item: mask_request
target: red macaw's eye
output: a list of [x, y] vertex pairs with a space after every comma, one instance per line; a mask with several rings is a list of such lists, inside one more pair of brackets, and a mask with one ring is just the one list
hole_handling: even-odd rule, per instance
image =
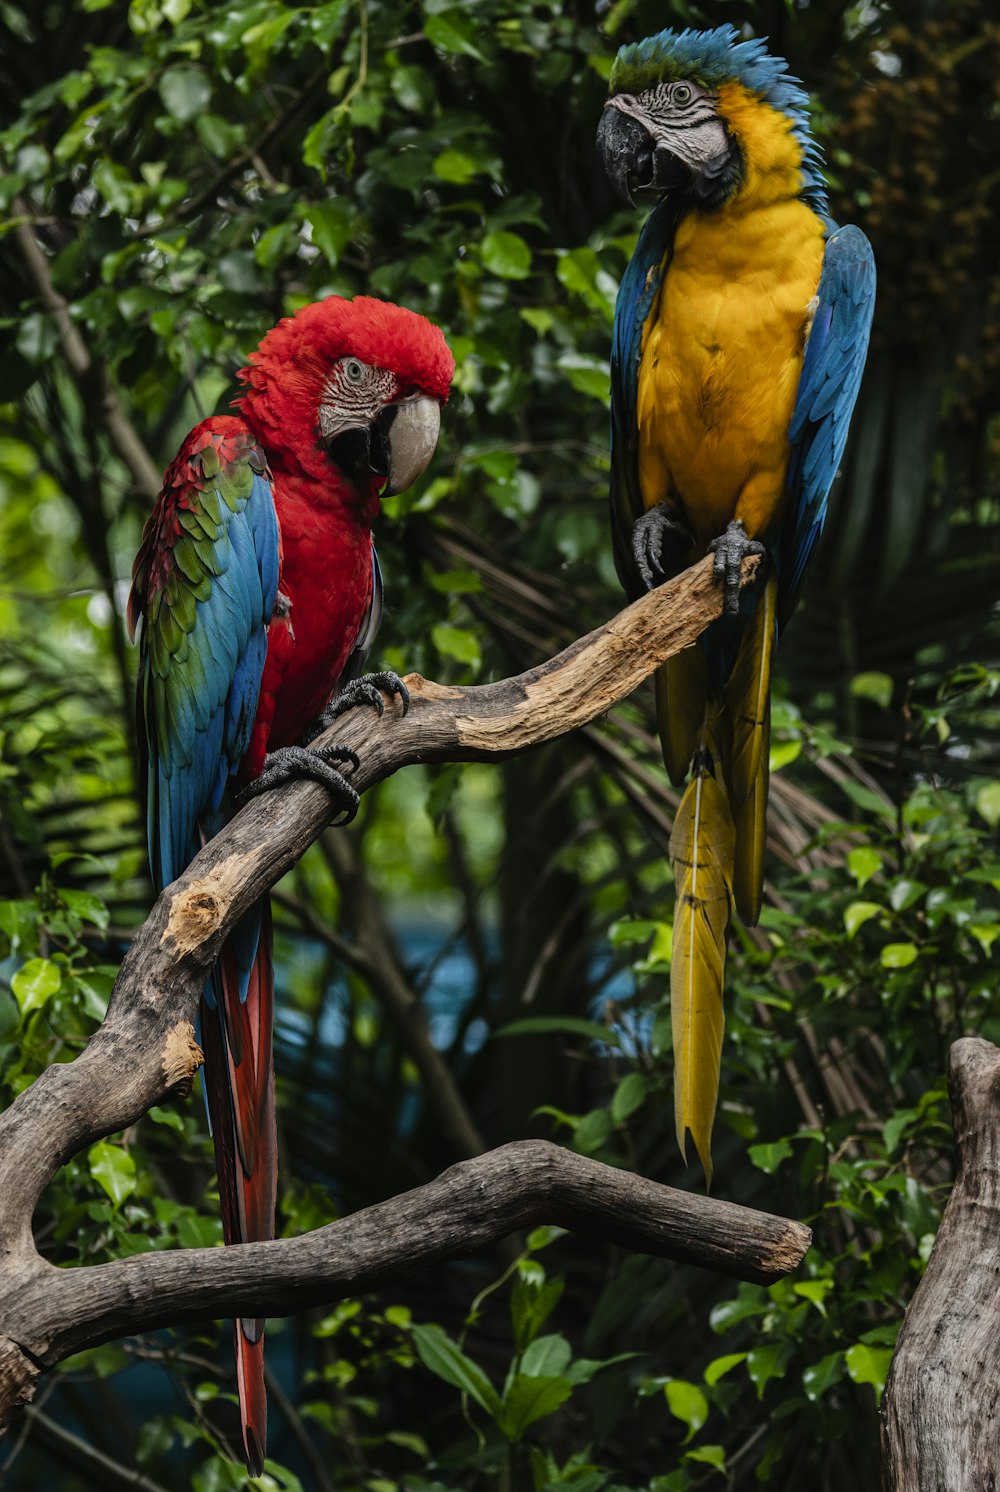
[[346, 362], [344, 370], [347, 380], [354, 385], [359, 385], [363, 382], [364, 376], [364, 367], [357, 359], [350, 359]]

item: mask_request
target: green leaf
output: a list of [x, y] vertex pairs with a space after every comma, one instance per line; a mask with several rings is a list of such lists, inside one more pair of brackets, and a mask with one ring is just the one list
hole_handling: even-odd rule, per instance
[[437, 49], [460, 55], [465, 55], [483, 62], [487, 60], [475, 41], [477, 29], [474, 20], [456, 8], [426, 17], [423, 29], [426, 39]]
[[818, 1363], [806, 1368], [803, 1372], [803, 1384], [806, 1395], [812, 1402], [816, 1402], [834, 1385], [842, 1379], [844, 1370], [844, 1353], [837, 1351], [827, 1355]]
[[857, 846], [849, 852], [847, 858], [847, 866], [850, 873], [854, 878], [860, 890], [881, 868], [882, 860], [878, 852], [869, 846]]
[[211, 99], [212, 89], [209, 78], [202, 72], [189, 67], [173, 67], [164, 72], [159, 81], [159, 93], [169, 114], [182, 123], [192, 122], [205, 110]]
[[880, 955], [880, 961], [883, 967], [893, 969], [901, 969], [912, 965], [919, 956], [919, 951], [916, 945], [910, 942], [903, 943], [890, 943], [883, 946]]
[[892, 1355], [892, 1347], [877, 1347], [860, 1341], [846, 1351], [845, 1360], [848, 1373], [854, 1384], [870, 1384], [875, 1392], [876, 1404], [880, 1402]]
[[344, 249], [350, 240], [353, 222], [353, 210], [349, 202], [341, 198], [334, 198], [310, 204], [303, 212], [303, 219], [310, 225], [312, 241], [322, 253], [330, 266], [335, 268]]
[[479, 642], [475, 634], [467, 630], [444, 624], [437, 624], [431, 630], [431, 637], [434, 645], [440, 654], [454, 659], [459, 662], [478, 668], [481, 662], [481, 655]]
[[[512, 1287], [511, 1300], [511, 1314], [516, 1349], [520, 1352], [527, 1351], [562, 1296], [565, 1282], [561, 1275], [548, 1280], [541, 1265], [533, 1262], [522, 1261]], [[562, 1371], [561, 1365], [556, 1371]]]
[[684, 1443], [689, 1442], [707, 1420], [709, 1408], [708, 1401], [702, 1389], [693, 1383], [678, 1379], [672, 1379], [665, 1386], [665, 1395], [670, 1412], [688, 1426], [688, 1432]]
[[704, 1373], [704, 1380], [709, 1387], [713, 1386], [733, 1368], [745, 1361], [748, 1356], [747, 1352], [737, 1352], [721, 1356], [715, 1359], [709, 1364]]
[[850, 693], [856, 697], [871, 700], [884, 709], [888, 708], [892, 698], [893, 688], [893, 680], [888, 674], [872, 671], [859, 673], [850, 682]]
[[62, 974], [60, 967], [50, 960], [43, 958], [33, 958], [26, 963], [11, 977], [11, 988], [15, 996], [22, 1016], [26, 1016], [34, 1010], [41, 1008], [61, 988]]
[[610, 1106], [611, 1118], [615, 1125], [623, 1124], [643, 1103], [648, 1091], [648, 1080], [642, 1073], [630, 1073], [618, 1084]]
[[464, 186], [473, 180], [482, 168], [473, 158], [457, 150], [450, 149], [441, 153], [434, 159], [432, 169], [439, 179], [452, 184]]
[[531, 251], [527, 243], [519, 235], [503, 230], [487, 233], [480, 244], [480, 256], [485, 268], [500, 278], [518, 280], [526, 278], [531, 271]]
[[558, 360], [557, 365], [566, 375], [573, 389], [580, 393], [590, 396], [607, 407], [610, 399], [610, 364], [605, 360], [589, 355], [574, 352], [563, 354]]
[[976, 793], [975, 802], [976, 809], [987, 823], [991, 829], [996, 829], [1000, 823], [1000, 781], [991, 781], [980, 787]]
[[538, 1337], [527, 1346], [521, 1359], [520, 1372], [526, 1376], [561, 1376], [569, 1365], [572, 1355], [572, 1350], [566, 1338], [559, 1334], [549, 1334]]
[[772, 1343], [752, 1350], [747, 1356], [747, 1367], [749, 1375], [757, 1390], [757, 1398], [762, 1400], [766, 1384], [773, 1379], [781, 1379], [791, 1350], [786, 1343]]
[[799, 758], [803, 748], [803, 742], [800, 737], [788, 740], [780, 740], [772, 743], [769, 750], [769, 769], [771, 773], [776, 773]]
[[792, 1287], [793, 1292], [814, 1305], [821, 1315], [825, 1318], [828, 1314], [824, 1303], [826, 1295], [834, 1288], [834, 1281], [828, 1278], [818, 1279], [802, 1280], [804, 1281], [793, 1282]]
[[721, 1471], [725, 1471], [725, 1451], [722, 1445], [705, 1445], [693, 1448], [685, 1453], [684, 1461], [710, 1465]]
[[64, 905], [77, 917], [94, 925], [103, 930], [108, 927], [110, 918], [108, 908], [100, 898], [88, 892], [75, 890], [62, 890], [59, 894]]
[[582, 1036], [588, 1039], [617, 1047], [621, 1044], [619, 1035], [613, 1030], [603, 1025], [580, 1017], [562, 1016], [530, 1017], [510, 1023], [492, 1034], [497, 1037], [547, 1034], [551, 1033]]
[[505, 1395], [503, 1416], [499, 1423], [502, 1433], [512, 1442], [519, 1440], [528, 1426], [554, 1413], [572, 1395], [573, 1385], [563, 1377], [527, 1376], [522, 1374], [516, 1377]]
[[859, 929], [868, 921], [885, 911], [881, 905], [865, 901], [857, 901], [850, 904], [844, 911], [843, 920], [849, 938], [853, 938]]
[[499, 1424], [504, 1416], [504, 1407], [498, 1394], [481, 1368], [466, 1356], [442, 1328], [435, 1324], [413, 1325], [411, 1333], [419, 1356], [425, 1367], [443, 1380], [467, 1393]]
[[994, 942], [1000, 937], [1000, 924], [993, 922], [977, 922], [969, 924], [967, 931], [979, 944], [985, 954], [989, 956]]
[[136, 1185], [136, 1167], [131, 1155], [123, 1148], [101, 1140], [88, 1151], [88, 1162], [91, 1175], [103, 1189], [116, 1208], [132, 1194]]
[[613, 1127], [610, 1112], [604, 1108], [598, 1108], [585, 1115], [576, 1126], [573, 1137], [573, 1145], [585, 1154], [593, 1154], [603, 1146], [610, 1139]]
[[786, 1138], [775, 1142], [761, 1143], [750, 1146], [747, 1154], [752, 1163], [767, 1174], [774, 1174], [783, 1161], [790, 1159], [793, 1153], [791, 1144]]

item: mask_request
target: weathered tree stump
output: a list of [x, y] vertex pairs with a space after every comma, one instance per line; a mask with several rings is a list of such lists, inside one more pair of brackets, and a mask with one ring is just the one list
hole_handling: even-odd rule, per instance
[[995, 1492], [1000, 1485], [1000, 1051], [986, 1040], [964, 1037], [951, 1048], [949, 1079], [957, 1153], [957, 1176], [925, 1274], [906, 1313], [896, 1346], [881, 1408], [884, 1492]]

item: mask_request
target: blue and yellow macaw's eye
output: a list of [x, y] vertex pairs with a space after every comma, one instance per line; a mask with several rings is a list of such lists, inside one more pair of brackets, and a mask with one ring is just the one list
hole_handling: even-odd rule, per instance
[[662, 81], [635, 94], [623, 92], [613, 95], [606, 104], [598, 131], [598, 145], [609, 177], [619, 194], [632, 205], [637, 201], [658, 200], [670, 192], [687, 192], [708, 208], [721, 204], [738, 182], [742, 170], [739, 148], [718, 111], [714, 91], [692, 80]]

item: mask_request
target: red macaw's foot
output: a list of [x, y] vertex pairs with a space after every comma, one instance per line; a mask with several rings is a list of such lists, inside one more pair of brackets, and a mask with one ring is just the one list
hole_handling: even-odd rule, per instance
[[344, 744], [331, 744], [314, 749], [298, 746], [283, 747], [266, 756], [262, 773], [240, 792], [236, 800], [239, 807], [254, 798], [297, 777], [311, 778], [323, 784], [329, 791], [337, 814], [345, 814], [340, 824], [347, 824], [355, 817], [360, 801], [359, 796], [347, 779], [332, 763], [349, 763], [355, 771], [361, 763], [357, 753]]
[[683, 557], [691, 548], [694, 541], [692, 532], [684, 520], [671, 515], [664, 504], [658, 503], [646, 511], [636, 522], [632, 531], [632, 550], [640, 575], [648, 590], [656, 587], [683, 566]]
[[765, 547], [760, 541], [748, 539], [742, 520], [734, 519], [729, 524], [724, 534], [710, 543], [707, 550], [715, 555], [714, 574], [715, 582], [725, 582], [725, 611], [732, 616], [739, 613], [741, 569], [744, 558], [751, 555], [765, 555]]
[[311, 740], [340, 716], [356, 706], [366, 704], [373, 706], [381, 718], [385, 709], [385, 697], [392, 699], [398, 696], [401, 702], [403, 716], [408, 711], [410, 699], [409, 692], [403, 680], [391, 669], [365, 675], [349, 683], [331, 699], [304, 739]]

